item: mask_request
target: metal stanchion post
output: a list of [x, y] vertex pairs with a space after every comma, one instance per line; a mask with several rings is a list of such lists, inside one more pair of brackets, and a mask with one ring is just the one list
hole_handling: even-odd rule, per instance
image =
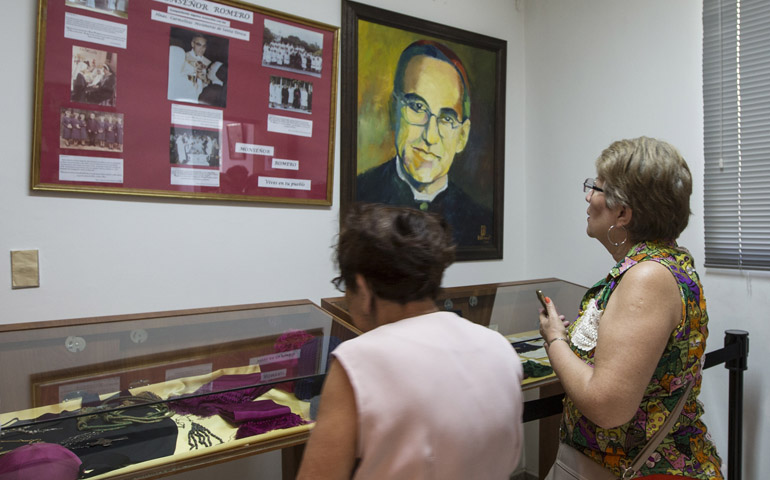
[[728, 469], [727, 476], [728, 480], [741, 480], [742, 455], [743, 411], [743, 373], [747, 368], [747, 360], [749, 347], [748, 332], [741, 330], [725, 330], [724, 348], [737, 348], [739, 355], [727, 361], [724, 366], [729, 370], [729, 401], [728, 424]]

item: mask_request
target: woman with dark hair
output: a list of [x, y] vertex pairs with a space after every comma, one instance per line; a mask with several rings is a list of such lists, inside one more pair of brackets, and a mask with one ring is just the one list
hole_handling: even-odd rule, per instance
[[[560, 436], [561, 443], [557, 461], [547, 478], [630, 478], [656, 474], [702, 479], [721, 479], [720, 459], [701, 419], [703, 407], [697, 400], [701, 385], [708, 319], [704, 295], [692, 255], [675, 241], [688, 224], [693, 177], [680, 153], [668, 143], [647, 137], [633, 139], [617, 141], [604, 150], [596, 162], [597, 178], [589, 178], [582, 184], [588, 204], [587, 235], [599, 241], [616, 262], [607, 275], [587, 291], [581, 303], [579, 317], [566, 329], [551, 301], [546, 302], [547, 310], [540, 313], [540, 327], [550, 361], [566, 393]], [[600, 469], [582, 477], [559, 477], [563, 465], [576, 469]]]
[[87, 62], [83, 62], [82, 64], [84, 67], [77, 72], [75, 77], [73, 80], [71, 90], [71, 100], [74, 102], [79, 102], [84, 103], [87, 101], [86, 96], [86, 91], [88, 83], [83, 73], [89, 69]]
[[72, 139], [73, 123], [73, 119], [71, 110], [65, 110], [64, 114], [61, 118], [61, 125], [60, 127], [61, 131], [60, 135], [64, 145], [64, 147], [70, 147]]
[[123, 148], [124, 129], [122, 116], [118, 116], [116, 122], [115, 130], [116, 134], [116, 148], [121, 152]]
[[72, 116], [70, 121], [71, 129], [71, 146], [81, 146], [81, 122], [80, 117], [77, 112], [74, 112]]
[[106, 116], [106, 127], [105, 140], [107, 148], [111, 150], [115, 149], [116, 139], [117, 139], [116, 124], [114, 116]]
[[323, 389], [317, 421], [306, 449], [299, 474], [300, 479], [352, 478], [361, 479], [507, 479], [518, 463], [522, 439], [521, 362], [509, 342], [498, 333], [437, 308], [435, 301], [444, 271], [454, 261], [454, 247], [449, 226], [442, 218], [416, 209], [369, 204], [354, 206], [344, 220], [337, 245], [337, 261], [341, 274], [333, 282], [344, 289], [346, 301], [354, 324], [366, 333], [335, 348]]
[[84, 146], [88, 145], [88, 138], [87, 123], [85, 114], [81, 113], [79, 116], [80, 132], [80, 140], [79, 145]]

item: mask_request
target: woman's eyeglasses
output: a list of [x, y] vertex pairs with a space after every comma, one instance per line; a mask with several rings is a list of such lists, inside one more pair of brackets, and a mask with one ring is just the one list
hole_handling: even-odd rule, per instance
[[592, 191], [603, 192], [605, 191], [601, 188], [596, 186], [595, 183], [595, 179], [593, 178], [588, 178], [584, 181], [583, 185], [583, 189], [584, 193], [588, 192], [589, 190]]
[[343, 293], [345, 293], [345, 282], [343, 277], [341, 276], [337, 276], [331, 280], [331, 282], [337, 290]]

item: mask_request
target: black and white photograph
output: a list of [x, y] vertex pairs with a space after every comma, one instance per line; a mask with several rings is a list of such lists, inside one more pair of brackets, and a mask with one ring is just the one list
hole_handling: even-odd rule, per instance
[[74, 102], [108, 106], [115, 106], [117, 85], [117, 53], [77, 46], [73, 46], [72, 55], [72, 67], [70, 100]]
[[264, 24], [262, 66], [264, 66], [321, 77], [323, 57], [323, 34], [314, 32], [271, 20], [265, 19]]
[[190, 30], [174, 27], [170, 28], [169, 50], [168, 100], [215, 106], [225, 108], [227, 97], [227, 80], [229, 49], [229, 39]]
[[203, 130], [186, 127], [176, 127], [172, 126], [170, 132], [170, 164], [195, 166], [216, 167], [220, 166], [220, 135], [218, 131]]
[[270, 108], [312, 114], [313, 83], [284, 77], [275, 76], [271, 76], [269, 87], [269, 104]]
[[128, 12], [129, 0], [65, 0], [65, 4], [68, 6], [80, 8], [100, 13], [116, 16], [122, 18], [128, 18]]
[[124, 115], [119, 113], [86, 110], [74, 108], [62, 108], [60, 116], [60, 147], [65, 148], [96, 151], [105, 151], [122, 152], [124, 135]]

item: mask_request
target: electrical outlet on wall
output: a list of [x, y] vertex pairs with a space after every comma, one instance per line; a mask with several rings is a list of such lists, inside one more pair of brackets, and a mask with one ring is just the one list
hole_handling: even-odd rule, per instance
[[11, 262], [12, 288], [14, 289], [39, 287], [39, 267], [38, 250], [24, 250], [20, 251], [11, 251]]

